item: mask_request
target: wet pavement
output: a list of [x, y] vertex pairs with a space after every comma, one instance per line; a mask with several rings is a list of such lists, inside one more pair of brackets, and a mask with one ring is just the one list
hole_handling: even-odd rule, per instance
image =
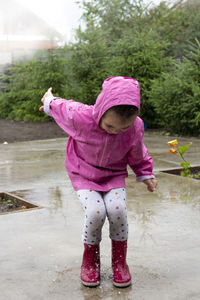
[[[128, 262], [133, 278], [133, 285], [125, 289], [113, 288], [112, 281], [110, 247], [110, 241], [108, 235], [108, 222], [106, 221], [103, 230], [103, 239], [101, 244], [102, 282], [99, 287], [90, 289], [82, 286], [79, 279], [82, 251], [81, 233], [83, 221], [83, 211], [69, 180], [64, 168], [66, 140], [61, 139], [15, 143], [6, 145], [0, 144], [0, 192], [15, 192], [26, 200], [43, 207], [37, 210], [8, 214], [0, 216], [0, 300], [59, 300], [70, 299], [87, 300], [110, 299], [135, 300], [200, 300], [200, 181], [162, 173], [161, 170], [179, 166], [179, 157], [168, 154], [168, 148], [167, 141], [175, 138], [145, 133], [145, 141], [150, 153], [154, 158], [154, 170], [159, 183], [158, 190], [154, 193], [148, 192], [144, 184], [135, 182], [135, 176], [131, 174], [127, 180], [127, 202], [129, 223]], [[179, 142], [183, 145], [191, 141], [194, 143], [189, 149], [186, 159], [194, 165], [200, 165], [200, 139], [180, 138]]]

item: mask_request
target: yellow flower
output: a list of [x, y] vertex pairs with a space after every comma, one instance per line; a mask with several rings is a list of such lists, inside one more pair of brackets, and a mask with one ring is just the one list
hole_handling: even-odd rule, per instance
[[177, 138], [176, 140], [169, 141], [168, 143], [170, 147], [176, 147], [178, 144]]
[[176, 154], [178, 152], [177, 149], [173, 148], [170, 148], [169, 151], [170, 154]]

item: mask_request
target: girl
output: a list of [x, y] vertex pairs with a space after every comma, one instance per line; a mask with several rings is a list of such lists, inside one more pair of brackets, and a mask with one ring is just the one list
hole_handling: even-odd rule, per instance
[[59, 98], [55, 98], [51, 92], [51, 88], [47, 91], [42, 99], [44, 106], [40, 107], [40, 111], [44, 110], [46, 114], [52, 116], [56, 122], [69, 136], [67, 145], [65, 166], [73, 186], [76, 191], [85, 211], [85, 219], [82, 236], [84, 246], [84, 250], [81, 271], [81, 280], [84, 285], [89, 286], [97, 286], [100, 282], [100, 252], [99, 247], [102, 229], [106, 216], [108, 217], [109, 225], [110, 237], [112, 241], [112, 255], [113, 285], [120, 287], [130, 286], [131, 282], [131, 277], [126, 260], [128, 232], [128, 225], [126, 207], [126, 200], [125, 179], [128, 175], [127, 168], [128, 164], [136, 175], [137, 183], [142, 181], [146, 184], [149, 191], [153, 192], [156, 188], [157, 183], [152, 172], [153, 166], [152, 158], [148, 156], [148, 152], [143, 142], [143, 135], [144, 127], [143, 122], [137, 115], [140, 108], [140, 92], [138, 82], [132, 78], [118, 76], [109, 78], [104, 81], [101, 92], [98, 97], [94, 106], [90, 106], [71, 100], [66, 100]]

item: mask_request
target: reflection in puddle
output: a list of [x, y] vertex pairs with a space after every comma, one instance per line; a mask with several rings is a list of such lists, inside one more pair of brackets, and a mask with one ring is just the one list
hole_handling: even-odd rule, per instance
[[49, 196], [50, 194], [50, 199], [52, 206], [53, 209], [56, 210], [61, 209], [63, 208], [62, 193], [59, 187], [57, 185], [56, 187], [50, 188], [48, 190]]
[[178, 202], [179, 197], [179, 193], [176, 191], [172, 190], [170, 191], [169, 192], [169, 198], [171, 202], [176, 203]]
[[151, 232], [151, 224], [155, 224], [155, 219], [154, 217], [155, 213], [151, 210], [146, 210], [148, 211], [143, 210], [140, 214], [141, 215], [137, 215], [136, 221], [140, 224], [142, 232], [141, 235], [139, 242], [142, 243], [144, 243], [150, 240], [154, 243], [155, 243], [155, 241]]
[[176, 180], [170, 182], [170, 186], [168, 183], [167, 185], [163, 184], [161, 188], [159, 188], [159, 196], [162, 201], [169, 201], [169, 203], [179, 205], [186, 205], [191, 208], [194, 208], [195, 210], [200, 208], [200, 193], [199, 186], [198, 182], [193, 180], [194, 179], [182, 178], [177, 176]]

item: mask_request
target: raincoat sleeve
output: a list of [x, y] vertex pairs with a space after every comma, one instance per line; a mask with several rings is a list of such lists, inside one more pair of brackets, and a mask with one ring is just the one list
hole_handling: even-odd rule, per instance
[[67, 134], [71, 136], [75, 136], [76, 132], [76, 129], [74, 125], [74, 114], [76, 111], [79, 103], [74, 101], [75, 100], [67, 100], [59, 98], [51, 97], [47, 97], [44, 102], [44, 111], [47, 115], [52, 116], [60, 128], [62, 128]]
[[151, 178], [155, 178], [155, 177], [153, 173], [153, 158], [148, 155], [148, 151], [143, 142], [144, 128], [142, 122], [142, 125], [138, 133], [138, 135], [135, 142], [132, 147], [128, 153], [128, 163], [129, 165], [136, 175], [136, 180], [138, 183]]

